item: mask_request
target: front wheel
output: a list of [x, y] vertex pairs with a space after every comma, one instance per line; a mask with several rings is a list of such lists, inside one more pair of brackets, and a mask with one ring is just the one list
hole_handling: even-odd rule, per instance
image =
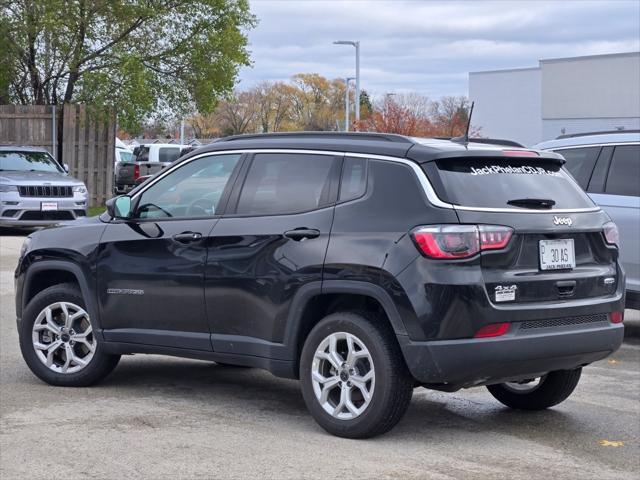
[[303, 348], [300, 365], [300, 378], [303, 396], [308, 409], [319, 425], [332, 434], [348, 438], [369, 438], [386, 432], [398, 423], [404, 414], [410, 402], [414, 383], [407, 369], [395, 336], [384, 320], [365, 313], [340, 312], [327, 316], [314, 327], [307, 338]]
[[487, 386], [488, 391], [499, 401], [510, 408], [525, 410], [542, 410], [561, 403], [569, 397], [576, 387], [579, 381], [582, 368], [572, 370], [555, 371], [538, 378], [517, 382], [510, 382]]
[[52, 385], [76, 387], [88, 386], [100, 380], [113, 370], [119, 361], [120, 356], [106, 353], [94, 333], [84, 300], [77, 286], [72, 284], [60, 284], [48, 288], [37, 294], [29, 303], [25, 309], [19, 327], [19, 336], [22, 355], [31, 371], [42, 380]]

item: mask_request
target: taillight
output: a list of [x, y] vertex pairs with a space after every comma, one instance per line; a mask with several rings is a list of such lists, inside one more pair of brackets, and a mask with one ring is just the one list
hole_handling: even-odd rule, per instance
[[134, 180], [137, 180], [140, 176], [140, 166], [137, 164], [135, 164], [134, 167]]
[[498, 323], [486, 325], [480, 328], [475, 334], [474, 338], [485, 338], [501, 336], [505, 334], [509, 329], [511, 323], [505, 322], [503, 323]]
[[503, 150], [503, 152], [502, 152], [504, 156], [515, 157], [539, 157], [538, 153], [534, 152], [535, 151], [519, 150]]
[[622, 311], [614, 311], [609, 314], [610, 322], [615, 324], [622, 323], [624, 318], [624, 312]]
[[609, 244], [619, 246], [619, 232], [617, 227], [614, 222], [608, 222], [603, 225], [603, 233], [605, 237], [606, 242]]
[[419, 227], [412, 232], [412, 237], [418, 248], [425, 256], [436, 259], [455, 259], [471, 257], [483, 250], [492, 250], [505, 248], [509, 242], [514, 230], [505, 226], [482, 225], [437, 225], [431, 226]]

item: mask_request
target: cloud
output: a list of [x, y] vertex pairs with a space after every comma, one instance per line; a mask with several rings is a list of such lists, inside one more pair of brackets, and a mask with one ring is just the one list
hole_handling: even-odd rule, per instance
[[249, 34], [254, 67], [242, 69], [240, 88], [250, 86], [262, 80], [285, 80], [299, 72], [316, 72], [331, 78], [354, 75], [354, 52], [352, 47], [332, 45], [333, 40], [361, 40], [361, 86], [374, 94], [414, 91], [434, 97], [467, 93], [467, 74], [471, 71], [533, 66], [542, 58], [554, 58], [640, 50], [640, 1], [537, 1], [449, 2], [253, 0], [250, 7], [261, 23]]

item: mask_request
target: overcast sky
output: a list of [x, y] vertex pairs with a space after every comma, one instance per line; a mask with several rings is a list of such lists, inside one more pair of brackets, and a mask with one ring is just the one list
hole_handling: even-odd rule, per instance
[[471, 1], [447, 2], [425, 1], [250, 0], [252, 12], [259, 18], [259, 25], [249, 33], [253, 67], [241, 69], [239, 88], [249, 87], [262, 80], [285, 80], [297, 73], [319, 73], [330, 78], [354, 76], [354, 47], [332, 45], [333, 40], [361, 40], [361, 87], [376, 95], [415, 91], [433, 98], [468, 93], [468, 72], [475, 71], [536, 66], [539, 59], [635, 51], [640, 50], [640, 0], [602, 1]]

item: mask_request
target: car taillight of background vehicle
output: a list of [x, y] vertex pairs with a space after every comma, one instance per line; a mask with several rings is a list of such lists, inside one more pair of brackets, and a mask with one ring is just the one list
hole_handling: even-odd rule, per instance
[[508, 245], [513, 233], [513, 229], [509, 227], [489, 225], [434, 225], [415, 228], [411, 235], [418, 249], [427, 257], [437, 259], [458, 259], [472, 257], [481, 251], [503, 249]]
[[619, 246], [619, 232], [617, 227], [614, 222], [608, 222], [603, 225], [603, 231], [605, 239], [608, 244]]
[[140, 166], [137, 164], [135, 164], [134, 167], [134, 180], [137, 180], [140, 176]]

